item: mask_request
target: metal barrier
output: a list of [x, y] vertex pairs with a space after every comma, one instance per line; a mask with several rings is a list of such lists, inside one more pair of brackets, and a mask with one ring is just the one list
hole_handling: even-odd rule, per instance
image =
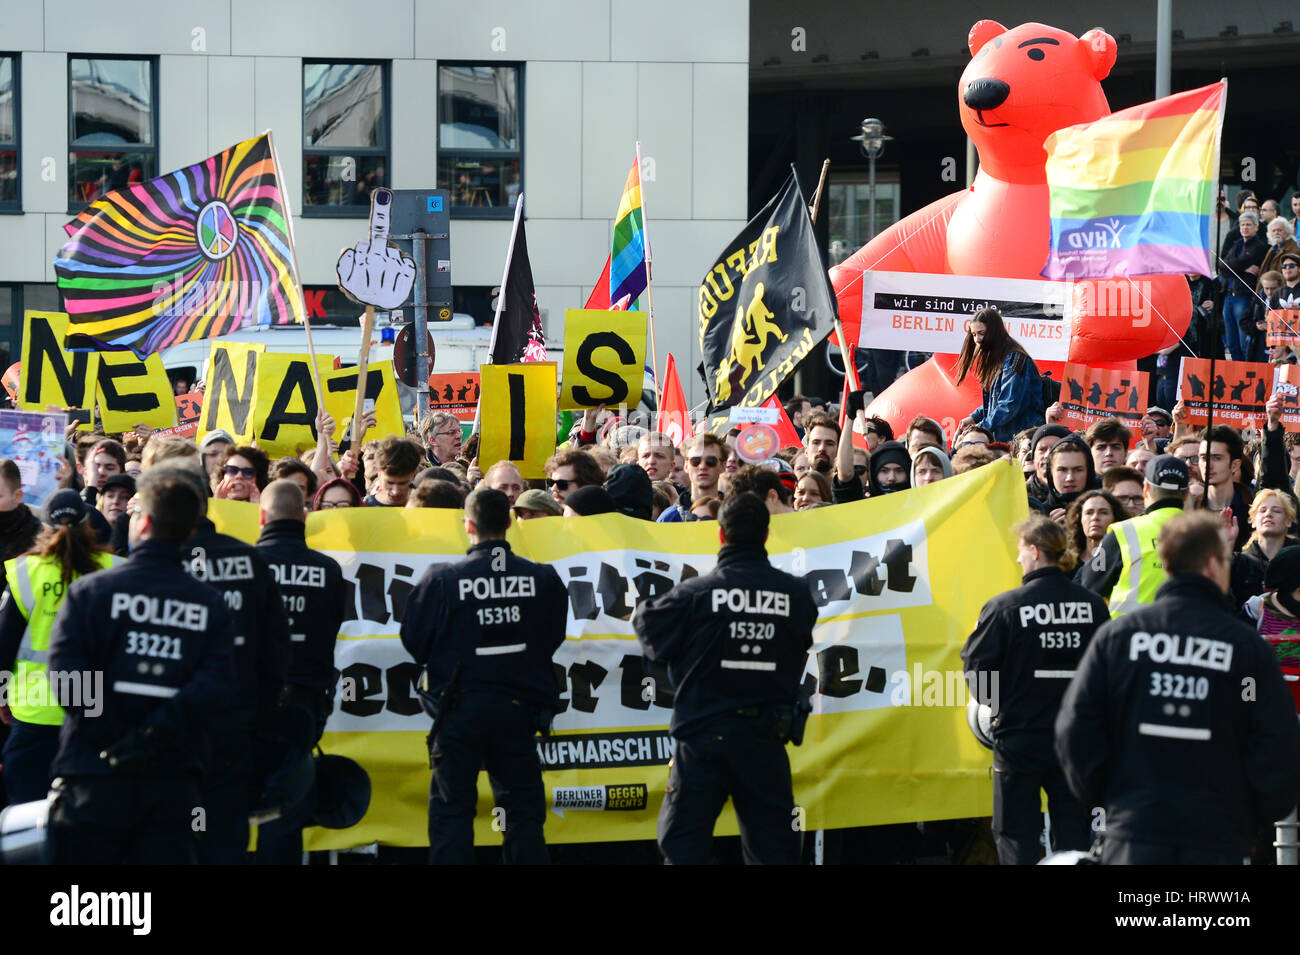
[[1276, 851], [1276, 865], [1287, 865], [1294, 866], [1300, 863], [1300, 823], [1297, 816], [1297, 809], [1293, 808], [1286, 818], [1275, 823], [1276, 833], [1276, 839], [1273, 844]]

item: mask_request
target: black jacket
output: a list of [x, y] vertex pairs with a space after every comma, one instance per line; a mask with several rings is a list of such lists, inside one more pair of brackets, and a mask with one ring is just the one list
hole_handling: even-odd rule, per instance
[[1059, 568], [1042, 568], [1025, 575], [1023, 585], [993, 598], [983, 607], [974, 631], [963, 648], [962, 658], [974, 696], [995, 709], [992, 733], [997, 754], [1022, 771], [1046, 770], [1053, 765], [1053, 725], [1065, 691], [1097, 628], [1110, 619], [1106, 602], [1091, 591], [1075, 583]]
[[331, 690], [334, 685], [334, 647], [346, 610], [346, 601], [350, 592], [344, 585], [340, 566], [335, 560], [308, 547], [305, 542], [305, 523], [297, 520], [283, 519], [269, 522], [263, 528], [256, 547], [269, 566], [279, 586], [287, 614], [290, 638], [289, 649], [288, 683], [316, 690]]
[[71, 584], [52, 627], [49, 663], [50, 673], [91, 673], [102, 679], [101, 700], [90, 700], [88, 691], [80, 701], [68, 701], [57, 754], [51, 768], [52, 776], [106, 775], [114, 771], [99, 755], [136, 729], [153, 728], [158, 750], [149, 775], [160, 776], [202, 771], [209, 751], [208, 733], [236, 686], [233, 665], [233, 622], [220, 593], [184, 572], [179, 547], [161, 540], [147, 540], [136, 546], [127, 562], [80, 578]]
[[764, 548], [721, 547], [714, 571], [678, 584], [666, 593], [638, 604], [632, 622], [648, 660], [666, 664], [676, 697], [671, 726], [674, 736], [686, 736], [720, 714], [754, 705], [793, 703], [804, 673], [818, 611], [807, 582], [771, 566]]
[[1117, 839], [1247, 854], [1258, 829], [1287, 814], [1300, 796], [1300, 724], [1273, 649], [1252, 629], [1236, 619], [1226, 598], [1210, 580], [1193, 575], [1174, 577], [1161, 586], [1155, 602], [1109, 622], [1097, 632], [1064, 699], [1056, 725], [1056, 749], [1070, 787], [1086, 806], [1104, 806], [1106, 833]]
[[564, 643], [568, 613], [568, 594], [555, 569], [517, 556], [504, 540], [491, 540], [471, 546], [464, 561], [429, 568], [407, 601], [400, 632], [403, 646], [416, 662], [427, 668], [430, 693], [438, 695], [458, 672], [457, 691], [485, 690], [514, 696], [555, 713], [560, 709], [559, 688], [551, 665], [554, 652]]
[[1268, 241], [1261, 230], [1248, 240], [1238, 237], [1221, 257], [1222, 263], [1225, 267], [1223, 272], [1226, 282], [1227, 294], [1252, 297], [1259, 275], [1246, 272], [1251, 266], [1261, 266], [1268, 251]]
[[247, 730], [258, 724], [265, 726], [274, 711], [287, 680], [289, 657], [289, 624], [280, 589], [271, 570], [257, 549], [233, 537], [217, 532], [211, 519], [200, 517], [196, 531], [189, 540], [185, 566], [191, 575], [220, 591], [234, 619], [234, 664], [238, 688], [229, 701], [232, 730]]

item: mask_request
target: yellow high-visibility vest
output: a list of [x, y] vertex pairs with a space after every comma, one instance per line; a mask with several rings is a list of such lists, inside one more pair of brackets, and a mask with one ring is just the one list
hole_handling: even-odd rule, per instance
[[1157, 589], [1166, 581], [1167, 575], [1156, 551], [1156, 542], [1163, 524], [1183, 513], [1181, 508], [1167, 506], [1125, 521], [1113, 523], [1109, 529], [1116, 537], [1121, 553], [1120, 575], [1109, 600], [1110, 615], [1114, 617], [1154, 602]]
[[[12, 681], [8, 693], [10, 710], [15, 719], [25, 723], [56, 726], [62, 723], [65, 712], [55, 701], [56, 695], [48, 677], [48, 657], [50, 637], [54, 620], [70, 582], [65, 585], [62, 579], [60, 563], [57, 558], [26, 555], [4, 562], [11, 597], [27, 622], [18, 652]], [[112, 554], [96, 554], [95, 561], [104, 569], [116, 562]]]

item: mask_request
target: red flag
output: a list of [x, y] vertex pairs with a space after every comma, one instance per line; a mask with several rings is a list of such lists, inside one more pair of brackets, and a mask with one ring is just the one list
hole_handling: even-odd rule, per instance
[[[669, 352], [662, 394], [662, 400], [656, 423], [656, 430], [669, 436], [677, 448], [693, 436], [693, 429], [689, 417], [689, 411], [675, 364], [674, 356]], [[589, 300], [587, 308], [594, 307]]]
[[777, 409], [779, 413], [778, 421], [774, 426], [780, 439], [779, 448], [797, 446], [802, 446], [802, 442], [794, 425], [774, 393], [761, 403], [760, 407]]
[[584, 308], [610, 310], [609, 294], [609, 280], [611, 265], [611, 260], [607, 257], [602, 273], [586, 303]]

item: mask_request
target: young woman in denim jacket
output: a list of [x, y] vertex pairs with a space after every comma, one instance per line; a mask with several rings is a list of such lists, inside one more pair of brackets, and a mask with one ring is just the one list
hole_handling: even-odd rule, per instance
[[970, 320], [957, 365], [959, 385], [973, 370], [981, 385], [984, 402], [959, 424], [958, 435], [975, 423], [991, 430], [998, 441], [1009, 442], [1018, 432], [1042, 423], [1044, 415], [1041, 379], [1036, 367], [1024, 348], [1007, 332], [1002, 315], [995, 307], [980, 309]]

